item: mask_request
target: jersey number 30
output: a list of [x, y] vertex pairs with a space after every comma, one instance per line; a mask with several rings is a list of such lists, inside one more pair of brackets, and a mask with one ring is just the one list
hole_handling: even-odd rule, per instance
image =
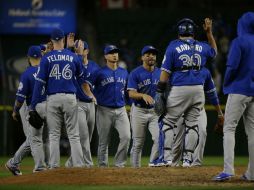
[[60, 69], [59, 64], [55, 64], [51, 70], [50, 73], [49, 77], [53, 77], [57, 80], [60, 80], [61, 78], [62, 77], [67, 80], [70, 80], [72, 77], [72, 69], [71, 71], [70, 66], [69, 64], [65, 65], [65, 66], [62, 70], [61, 72]]

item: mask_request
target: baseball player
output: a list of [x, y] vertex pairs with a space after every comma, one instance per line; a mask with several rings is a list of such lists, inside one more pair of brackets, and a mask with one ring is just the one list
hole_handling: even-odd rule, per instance
[[143, 64], [132, 71], [129, 76], [127, 89], [129, 94], [129, 97], [133, 99], [134, 103], [132, 105], [131, 114], [130, 112], [132, 134], [133, 140], [133, 145], [131, 153], [131, 165], [134, 167], [141, 167], [141, 157], [142, 149], [144, 144], [146, 133], [146, 129], [147, 127], [152, 136], [153, 146], [151, 150], [150, 161], [149, 166], [154, 166], [156, 165], [152, 162], [157, 159], [159, 155], [159, 146], [158, 142], [159, 138], [158, 117], [154, 111], [153, 107], [154, 103], [154, 98], [156, 91], [156, 86], [159, 80], [160, 74], [160, 70], [155, 66], [156, 62], [156, 57], [158, 50], [152, 46], [148, 45], [143, 48], [141, 53], [142, 57], [141, 57]]
[[248, 12], [243, 14], [241, 18], [238, 21], [237, 32], [238, 36], [232, 42], [228, 57], [226, 73], [225, 74], [223, 89], [225, 94], [228, 94], [225, 112], [225, 120], [223, 129], [224, 135], [223, 141], [224, 153], [224, 170], [213, 179], [217, 181], [222, 181], [230, 179], [235, 175], [234, 166], [235, 133], [236, 127], [242, 115], [248, 141], [249, 161], [248, 167], [246, 171], [242, 176], [241, 179], [248, 181], [254, 181], [254, 153], [253, 149], [254, 145], [254, 97], [253, 74], [254, 62], [253, 64], [254, 54], [254, 12]]
[[[60, 151], [59, 146], [61, 126], [64, 124], [66, 127], [67, 134], [70, 142], [73, 167], [84, 167], [84, 162], [82, 150], [80, 142], [79, 131], [77, 123], [77, 114], [78, 108], [77, 106], [75, 81], [76, 79], [83, 83], [83, 67], [81, 62], [77, 55], [66, 49], [64, 49], [64, 33], [61, 29], [57, 28], [51, 32], [51, 38], [54, 48], [52, 51], [44, 55], [41, 61], [39, 70], [35, 84], [35, 90], [33, 94], [33, 99], [31, 109], [34, 109], [40, 96], [39, 92], [41, 91], [43, 85], [46, 85], [47, 95], [47, 112], [46, 117], [49, 130], [50, 152], [50, 160], [49, 164], [51, 169], [58, 168], [60, 165]], [[79, 54], [84, 44], [79, 43]]]
[[[29, 66], [22, 75], [20, 81], [17, 93], [16, 94], [16, 98], [14, 108], [12, 115], [13, 119], [17, 121], [20, 114], [22, 120], [23, 130], [25, 134], [26, 138], [25, 142], [23, 143], [15, 154], [13, 158], [9, 159], [5, 165], [8, 170], [14, 175], [22, 175], [22, 173], [19, 169], [20, 164], [25, 155], [29, 154], [31, 152], [35, 162], [35, 166], [33, 171], [36, 172], [41, 171], [47, 169], [44, 160], [44, 155], [42, 139], [42, 129], [38, 130], [30, 126], [27, 120], [28, 114], [28, 106], [30, 106], [34, 85], [35, 79], [37, 74], [38, 66], [40, 62], [41, 56], [41, 50], [39, 46], [31, 46], [28, 50], [28, 56]], [[39, 101], [40, 102], [44, 101], [47, 98], [43, 95]]]
[[130, 138], [130, 125], [125, 106], [126, 90], [127, 85], [128, 73], [125, 69], [118, 67], [119, 54], [119, 49], [113, 45], [107, 45], [104, 50], [104, 56], [106, 60], [106, 65], [97, 71], [93, 77], [89, 79], [90, 84], [95, 86], [94, 94], [97, 100], [96, 123], [99, 138], [98, 151], [98, 163], [99, 167], [108, 167], [108, 146], [110, 138], [110, 131], [113, 126], [118, 132], [120, 140], [117, 151], [115, 155], [115, 167], [124, 167], [126, 163], [129, 144]]
[[[160, 102], [164, 101], [164, 93], [168, 85], [170, 85], [170, 91], [167, 100], [167, 113], [163, 120], [163, 130], [165, 133], [165, 137], [164, 148], [168, 151], [164, 151], [164, 157], [165, 161], [171, 163], [171, 147], [174, 134], [173, 130], [175, 125], [181, 116], [183, 115], [184, 119], [184, 124], [188, 131], [185, 138], [186, 139], [185, 143], [184, 154], [185, 160], [183, 160], [183, 165], [191, 165], [191, 157], [197, 145], [198, 118], [205, 103], [203, 85], [203, 77], [200, 71], [204, 66], [208, 59], [214, 58], [216, 56], [217, 48], [215, 41], [212, 34], [212, 21], [206, 17], [204, 26], [210, 45], [206, 43], [197, 41], [194, 39], [194, 35], [196, 24], [190, 19], [183, 19], [179, 21], [177, 25], [178, 29], [178, 39], [171, 42], [167, 48], [161, 67], [161, 71], [160, 80], [157, 87], [157, 91], [155, 99], [156, 105]], [[169, 79], [169, 84], [167, 83]]]
[[[78, 121], [80, 137], [80, 140], [82, 148], [85, 166], [87, 167], [91, 167], [93, 166], [93, 162], [90, 149], [90, 144], [92, 137], [94, 129], [95, 121], [95, 99], [92, 98], [85, 94], [84, 93], [81, 86], [76, 81], [77, 92], [76, 97], [77, 95], [78, 103]], [[88, 59], [89, 47], [87, 43], [88, 42], [82, 41], [84, 45], [84, 49], [82, 53], [83, 70], [83, 72], [87, 75], [84, 77], [88, 78], [93, 76], [96, 71], [100, 68], [94, 61]], [[66, 161], [65, 166], [70, 167], [72, 166], [72, 162], [71, 158]]]

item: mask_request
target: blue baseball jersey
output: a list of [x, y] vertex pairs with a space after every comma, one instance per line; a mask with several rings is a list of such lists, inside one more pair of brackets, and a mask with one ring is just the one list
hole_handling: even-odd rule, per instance
[[[83, 75], [83, 66], [78, 56], [67, 49], [61, 50], [54, 50], [44, 55], [41, 60], [39, 69], [35, 83], [35, 89], [41, 90], [43, 85], [46, 85], [47, 95], [59, 93], [71, 93], [75, 94], [77, 90], [76, 91], [75, 81], [77, 80], [81, 83], [85, 82]], [[32, 104], [31, 108], [34, 109], [34, 108], [38, 102], [39, 95], [37, 90], [33, 92]]]
[[[88, 64], [83, 64], [84, 68], [83, 66], [83, 71], [85, 79], [87, 79], [93, 77], [94, 73], [98, 70], [100, 69], [100, 68], [97, 63], [91, 60], [88, 60]], [[92, 101], [91, 98], [86, 95], [83, 91], [81, 87], [81, 83], [80, 85], [76, 80], [76, 85], [77, 91], [76, 95], [79, 100], [82, 101], [86, 102], [90, 102]], [[91, 88], [92, 90], [92, 87]]]
[[95, 72], [95, 74], [87, 81], [92, 85], [94, 85], [94, 94], [97, 100], [98, 105], [99, 105], [107, 107], [118, 108], [125, 106], [126, 103], [125, 100], [127, 94], [126, 90], [128, 77], [128, 73], [127, 70], [119, 67], [115, 70], [110, 69], [108, 66], [105, 66]]
[[171, 86], [199, 85], [202, 84], [202, 78], [199, 70], [192, 70], [194, 69], [186, 70], [181, 70], [181, 68], [186, 67], [194, 67], [194, 66], [202, 68], [204, 66], [208, 59], [213, 59], [216, 55], [216, 51], [211, 46], [204, 42], [200, 42], [193, 39], [182, 40], [178, 39], [171, 42], [167, 48], [162, 64], [161, 69], [171, 74], [170, 79]]
[[[37, 76], [38, 66], [29, 66], [23, 73], [21, 76], [18, 89], [16, 95], [16, 100], [21, 103], [22, 103], [25, 101], [28, 106], [31, 104], [33, 91], [36, 77]], [[45, 89], [45, 88], [41, 90], [41, 95], [39, 98], [38, 102], [42, 102], [42, 101], [46, 100]]]
[[[157, 86], [160, 76], [161, 71], [156, 66], [152, 72], [151, 72], [147, 70], [142, 66], [139, 66], [130, 73], [128, 80], [127, 90], [134, 90], [140, 93], [146, 94], [151, 96], [153, 98], [155, 97]], [[147, 108], [151, 108], [154, 106], [152, 105], [147, 105], [143, 99], [139, 100], [133, 99], [133, 101], [135, 105], [139, 105], [141, 107]]]
[[204, 81], [203, 80], [204, 89], [207, 99], [209, 99], [210, 103], [213, 105], [218, 105], [219, 103], [218, 95], [217, 94], [215, 85], [210, 72], [207, 68], [202, 68], [200, 71], [203, 77]]
[[224, 79], [224, 83], [223, 88], [224, 94], [240, 94], [248, 96], [254, 96], [254, 38], [254, 29], [253, 25], [254, 21], [254, 13], [248, 12], [241, 17], [238, 21], [238, 27], [237, 25], [238, 32], [238, 36], [232, 41], [229, 53], [228, 55], [227, 66]]

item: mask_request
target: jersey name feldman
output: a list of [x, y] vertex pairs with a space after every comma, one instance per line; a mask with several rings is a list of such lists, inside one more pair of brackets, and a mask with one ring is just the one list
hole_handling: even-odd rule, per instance
[[[114, 83], [115, 82], [115, 78], [113, 77], [109, 77], [107, 78], [103, 80], [102, 79], [101, 85], [104, 86], [110, 83]], [[124, 86], [126, 84], [126, 80], [123, 78], [118, 77], [116, 82], [122, 83]]]
[[[182, 44], [180, 45], [175, 48], [178, 53], [180, 53], [184, 51], [190, 50], [191, 49], [189, 45], [187, 44]], [[202, 46], [198, 45], [197, 43], [195, 46], [195, 50], [199, 52], [202, 52]]]
[[66, 61], [73, 62], [73, 58], [74, 60], [73, 56], [67, 55], [63, 55], [59, 54], [61, 55], [51, 55], [47, 57], [47, 58], [49, 62], [49, 63], [57, 61]]

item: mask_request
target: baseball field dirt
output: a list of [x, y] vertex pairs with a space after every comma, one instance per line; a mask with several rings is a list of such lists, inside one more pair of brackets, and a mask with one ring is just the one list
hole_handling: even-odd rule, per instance
[[[14, 184], [16, 185], [23, 184], [21, 185], [37, 184], [72, 185], [115, 185], [128, 186], [132, 185], [151, 186], [204, 186], [237, 187], [235, 186], [244, 187], [250, 187], [254, 186], [254, 183], [245, 182], [240, 180], [240, 175], [237, 175], [232, 179], [226, 182], [215, 182], [211, 180], [213, 176], [221, 171], [221, 167], [207, 166], [208, 167], [185, 168], [180, 167], [172, 168], [171, 167], [165, 168], [150, 168], [144, 167], [137, 169], [128, 167], [126, 168], [99, 168], [67, 169], [63, 168], [31, 174], [26, 174], [22, 176], [11, 176], [0, 179], [0, 185]], [[236, 174], [243, 174], [245, 167], [236, 167]]]

